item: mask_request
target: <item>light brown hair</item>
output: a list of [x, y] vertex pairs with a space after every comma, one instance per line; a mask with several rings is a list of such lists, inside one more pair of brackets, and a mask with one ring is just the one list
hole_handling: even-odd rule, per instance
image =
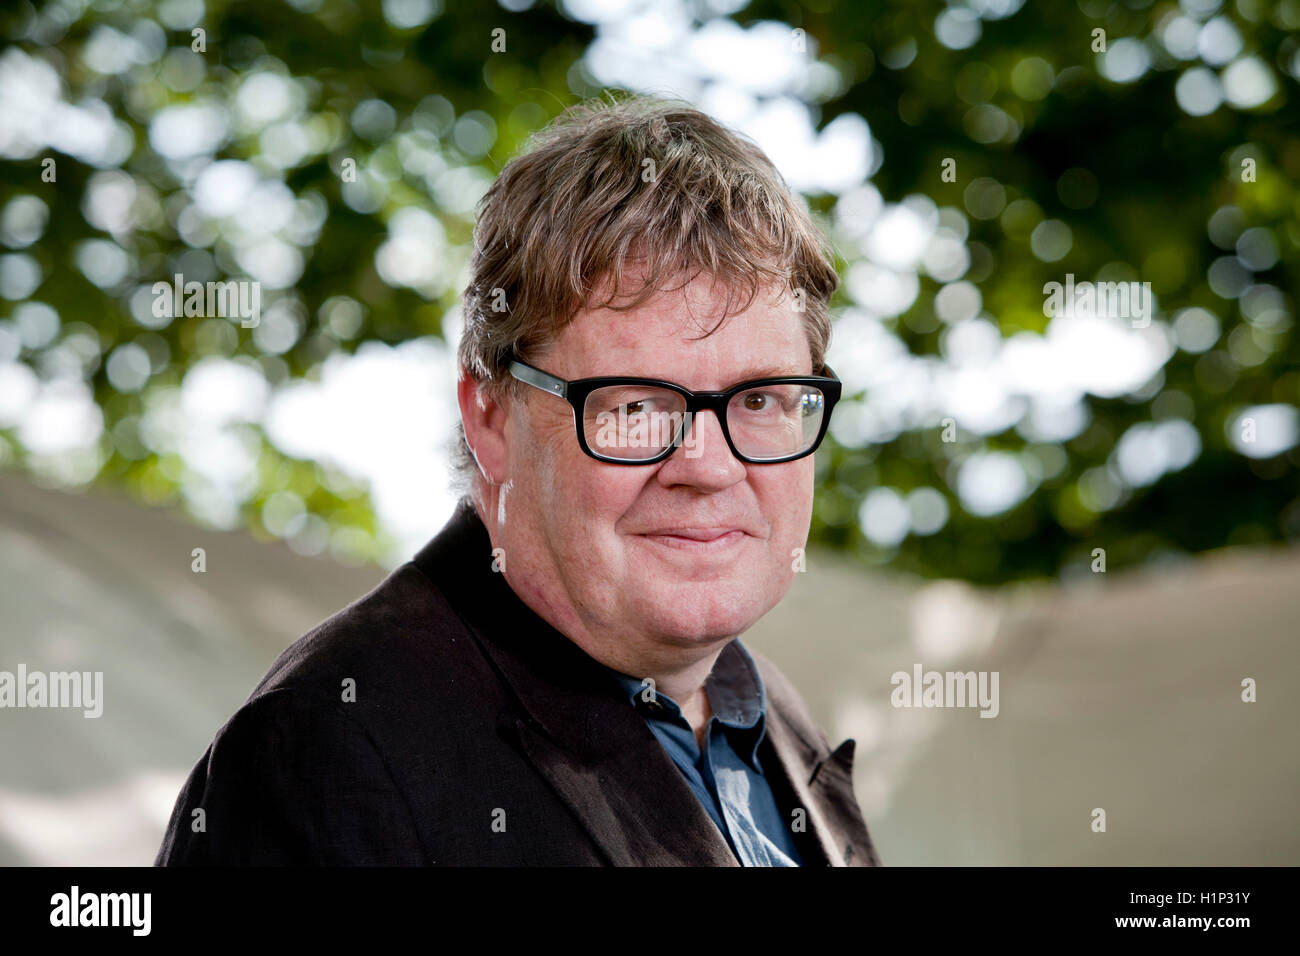
[[[802, 309], [815, 375], [820, 373], [830, 335], [829, 300], [839, 281], [824, 237], [760, 148], [683, 102], [632, 95], [608, 101], [597, 99], [570, 108], [532, 138], [526, 150], [507, 164], [479, 204], [470, 280], [463, 297], [463, 330], [458, 349], [459, 365], [496, 401], [520, 396], [522, 387], [508, 372], [511, 360], [527, 361], [556, 337], [581, 309], [606, 307], [624, 311], [638, 307], [677, 278], [684, 283], [703, 272], [728, 290], [722, 318], [705, 336], [717, 330], [729, 315], [746, 310], [760, 290], [774, 284], [793, 293]], [[457, 494], [467, 494], [476, 465], [458, 423], [452, 460]], [[634, 291], [625, 285], [625, 268], [635, 263], [643, 280]], [[594, 297], [601, 288], [609, 291], [602, 301]]]

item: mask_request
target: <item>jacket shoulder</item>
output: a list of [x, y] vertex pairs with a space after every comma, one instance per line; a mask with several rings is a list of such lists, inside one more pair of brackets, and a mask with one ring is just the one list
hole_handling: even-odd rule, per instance
[[[473, 631], [462, 619], [439, 585], [410, 562], [393, 571], [376, 588], [307, 632], [282, 652], [242, 706], [219, 731], [190, 776], [178, 800], [157, 862], [161, 864], [386, 862], [421, 863], [450, 840], [437, 821], [464, 808], [463, 782], [479, 773], [479, 765], [503, 765], [496, 727], [504, 700], [503, 689]], [[198, 808], [218, 831], [211, 838], [192, 830]]]
[[351, 716], [346, 705], [324, 706], [283, 687], [266, 691], [241, 707], [222, 728], [187, 780], [175, 806], [155, 863], [159, 865], [326, 865], [366, 863], [421, 864], [425, 861], [413, 813], [370, 735]]
[[426, 702], [473, 682], [470, 678], [485, 671], [485, 662], [471, 632], [438, 587], [416, 566], [408, 562], [395, 570], [374, 589], [317, 625], [284, 650], [250, 694], [249, 702], [274, 690], [291, 689], [300, 697], [331, 702], [348, 699], [362, 715], [385, 703], [393, 705], [416, 694]]

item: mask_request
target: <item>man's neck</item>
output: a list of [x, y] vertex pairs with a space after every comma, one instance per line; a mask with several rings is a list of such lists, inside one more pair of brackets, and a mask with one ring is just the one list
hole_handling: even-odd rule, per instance
[[599, 646], [589, 647], [583, 643], [574, 641], [590, 656], [606, 666], [643, 681], [652, 680], [655, 692], [669, 697], [677, 704], [694, 731], [698, 744], [703, 748], [704, 733], [712, 714], [705, 684], [723, 648], [712, 649], [705, 657], [680, 668], [667, 667], [660, 663], [641, 664], [634, 658], [625, 657], [628, 649], [624, 647], [607, 650]]
[[706, 732], [712, 713], [705, 687], [700, 687], [695, 695], [694, 702], [689, 706], [685, 703], [681, 704], [683, 714], [691, 725], [699, 747], [703, 751]]

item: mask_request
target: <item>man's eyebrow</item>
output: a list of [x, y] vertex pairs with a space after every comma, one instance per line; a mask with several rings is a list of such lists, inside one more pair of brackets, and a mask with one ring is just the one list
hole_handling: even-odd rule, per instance
[[750, 366], [740, 372], [738, 377], [733, 380], [732, 385], [756, 379], [778, 377], [807, 377], [814, 373], [811, 373], [791, 369], [787, 367], [769, 366]]
[[[744, 368], [731, 381], [728, 385], [724, 386], [719, 390], [724, 390], [737, 384], [759, 379], [783, 377], [809, 377], [816, 374], [784, 367], [771, 365], [757, 365]], [[641, 374], [632, 376], [671, 382], [678, 381], [671, 375]]]
[[[784, 367], [765, 365], [751, 366], [744, 369], [726, 385], [722, 386], [719, 390], [723, 390], [738, 384], [759, 379], [783, 377], [809, 377], [812, 373], [794, 370]], [[670, 382], [677, 381], [671, 376], [646, 376]]]

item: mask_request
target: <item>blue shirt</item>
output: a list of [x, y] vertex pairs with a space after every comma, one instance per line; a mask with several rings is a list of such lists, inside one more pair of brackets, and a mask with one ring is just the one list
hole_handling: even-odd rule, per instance
[[690, 724], [675, 701], [637, 678], [606, 668], [630, 698], [727, 841], [743, 866], [798, 866], [803, 864], [787, 817], [778, 806], [759, 761], [758, 751], [765, 734], [766, 694], [757, 666], [737, 638], [725, 646], [704, 686], [712, 713], [707, 726], [702, 750]]

